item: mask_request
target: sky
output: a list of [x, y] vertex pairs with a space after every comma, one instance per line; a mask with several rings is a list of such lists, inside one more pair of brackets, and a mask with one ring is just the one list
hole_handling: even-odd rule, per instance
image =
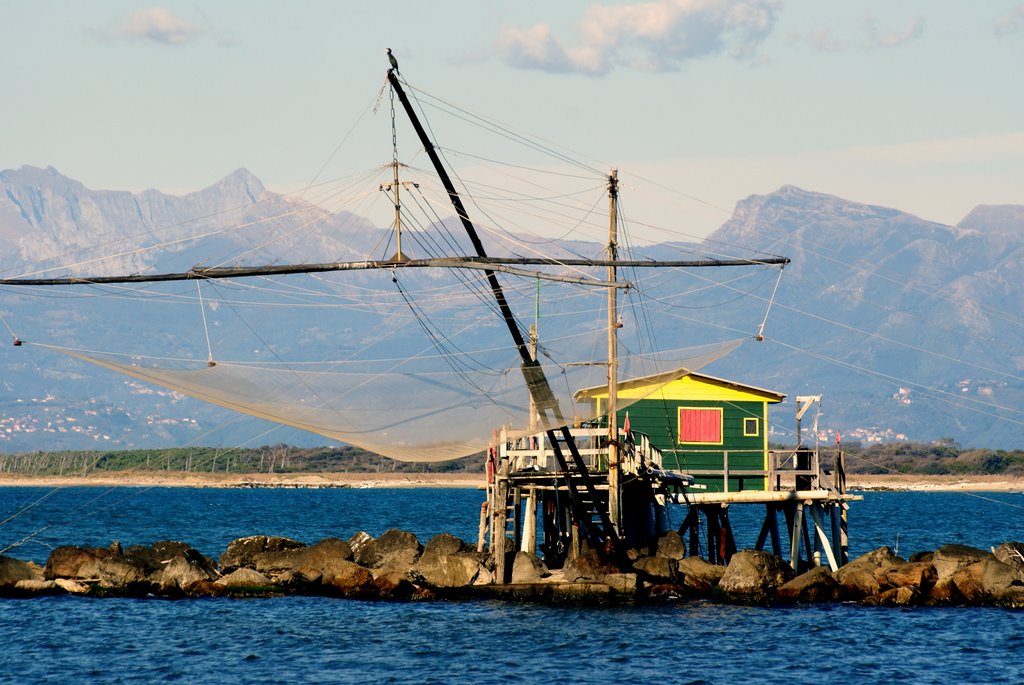
[[[324, 172], [337, 174], [391, 161], [390, 140], [349, 134], [369, 112], [385, 80], [387, 47], [394, 49], [404, 77], [417, 88], [565, 146], [604, 168], [619, 167], [627, 200], [647, 220], [700, 238], [724, 223], [737, 200], [788, 185], [900, 209], [930, 220], [954, 225], [977, 204], [1024, 204], [1024, 3], [1019, 0], [847, 0], [657, 0], [642, 2], [577, 0], [496, 2], [474, 0], [362, 2], [321, 0], [269, 1], [0, 0], [0, 36], [4, 57], [0, 122], [0, 169], [48, 165], [92, 188], [137, 191], [153, 188], [178, 195], [205, 187], [243, 166], [276, 192], [293, 193]], [[634, 179], [656, 179], [663, 189], [655, 193]]]

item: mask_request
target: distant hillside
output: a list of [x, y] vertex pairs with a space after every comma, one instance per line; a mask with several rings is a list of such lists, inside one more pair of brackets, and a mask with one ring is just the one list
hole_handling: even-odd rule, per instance
[[[764, 330], [765, 343], [750, 343], [706, 370], [710, 373], [786, 393], [791, 399], [773, 410], [773, 440], [792, 440], [792, 397], [823, 393], [822, 439], [832, 440], [836, 431], [859, 441], [952, 438], [964, 445], [1008, 449], [1024, 445], [1024, 360], [1020, 293], [1024, 291], [1024, 206], [979, 206], [955, 227], [936, 224], [890, 208], [866, 205], [792, 187], [739, 201], [733, 217], [700, 246], [707, 252], [745, 256], [766, 252], [790, 257]], [[363, 259], [382, 249], [388, 233], [358, 216], [271, 193], [251, 174], [241, 169], [211, 187], [182, 196], [92, 190], [53, 169], [26, 168], [0, 172], [0, 272], [9, 277], [39, 272], [70, 255], [94, 274], [187, 269], [198, 263], [214, 265], [243, 252], [251, 263]], [[322, 444], [323, 438], [258, 421], [82, 364], [58, 354], [7, 345], [0, 348], [0, 451], [135, 448], [197, 444], [289, 443], [304, 446]], [[23, 339], [45, 330], [46, 340], [91, 349], [121, 349], [125, 343], [173, 358], [205, 359], [207, 347], [193, 282], [155, 294], [164, 333], [150, 332], [141, 305], [108, 287], [76, 291], [3, 289], [0, 293], [0, 317]], [[319, 358], [357, 348], [371, 338], [383, 346], [409, 333], [351, 311], [342, 316], [308, 315], [298, 279], [292, 307], [280, 309], [272, 326], [291, 335], [276, 353]], [[686, 318], [650, 322], [660, 344], [676, 346], [723, 339], [721, 309], [731, 305], [729, 335], [754, 335], [769, 303], [739, 296], [747, 286], [730, 284], [726, 290], [699, 287], [679, 306]], [[208, 327], [212, 345], [222, 354], [244, 353], [246, 342], [212, 324]], [[544, 246], [555, 255], [600, 254], [602, 245], [575, 242]], [[210, 286], [229, 307], [251, 295], [237, 286]], [[686, 245], [655, 245], [641, 254], [677, 258]], [[702, 273], [699, 277], [724, 281], [734, 275]], [[356, 275], [348, 281], [359, 288], [371, 275]], [[189, 237], [204, 235], [201, 252]], [[297, 230], [312, 223], [319, 227], [315, 232]]]

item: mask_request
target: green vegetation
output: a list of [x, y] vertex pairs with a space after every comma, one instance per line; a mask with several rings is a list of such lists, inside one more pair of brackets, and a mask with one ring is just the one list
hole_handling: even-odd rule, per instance
[[866, 474], [889, 474], [894, 473], [928, 475], [952, 475], [1003, 474], [1024, 477], [1024, 451], [1018, 449], [1010, 451], [973, 448], [961, 448], [954, 440], [946, 438], [930, 443], [896, 443], [873, 445], [865, 448], [858, 444], [843, 445], [848, 472]]
[[414, 463], [400, 462], [349, 446], [336, 447], [300, 448], [284, 445], [275, 445], [252, 448], [221, 448], [199, 447], [150, 450], [29, 452], [0, 455], [0, 473], [13, 473], [33, 475], [85, 475], [98, 472], [144, 471], [254, 473], [354, 472], [361, 473], [402, 472], [414, 473], [433, 472], [483, 472], [483, 454], [452, 461], [437, 463]]
[[[200, 447], [147, 450], [30, 452], [0, 455], [0, 472], [34, 475], [84, 475], [97, 472], [146, 471], [249, 473], [304, 473], [327, 472], [367, 473], [484, 472], [484, 454], [440, 463], [416, 463], [400, 462], [350, 446], [310, 448], [301, 448], [285, 445], [274, 445], [254, 448], [220, 448]], [[949, 438], [927, 443], [894, 443], [865, 446], [856, 443], [843, 445], [848, 474], [879, 474], [956, 475], [997, 474], [1024, 476], [1024, 450], [965, 449]], [[830, 470], [834, 450], [824, 449], [823, 465]]]

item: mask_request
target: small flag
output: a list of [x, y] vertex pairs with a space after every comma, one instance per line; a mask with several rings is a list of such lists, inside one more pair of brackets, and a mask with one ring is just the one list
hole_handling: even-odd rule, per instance
[[627, 410], [625, 417], [623, 426], [623, 430], [626, 434], [630, 433], [630, 425], [629, 414]]
[[840, 436], [840, 432], [837, 428], [836, 433], [835, 443], [837, 447], [840, 445], [841, 435]]

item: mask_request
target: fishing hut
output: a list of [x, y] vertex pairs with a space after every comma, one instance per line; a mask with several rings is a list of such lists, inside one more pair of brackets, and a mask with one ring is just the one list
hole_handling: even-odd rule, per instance
[[[684, 370], [675, 375], [639, 378], [618, 383], [619, 398], [632, 404], [617, 414], [622, 427], [618, 444], [611, 444], [606, 420], [576, 426], [569, 430], [581, 459], [567, 462], [562, 440], [550, 441], [548, 432], [520, 435], [507, 427], [495, 432], [487, 463], [487, 499], [482, 507], [479, 548], [494, 550], [503, 538], [508, 551], [536, 552], [550, 568], [558, 568], [585, 542], [605, 556], [651, 546], [670, 529], [669, 507], [680, 506], [686, 511], [677, 529], [690, 554], [716, 564], [727, 564], [737, 548], [729, 513], [731, 506], [756, 506], [763, 510], [755, 549], [769, 549], [798, 571], [826, 564], [834, 571], [848, 561], [847, 503], [857, 497], [846, 494], [843, 455], [837, 450], [826, 456], [821, 448], [805, 446], [799, 438], [796, 448], [770, 449], [767, 441], [768, 405], [782, 402], [784, 394]], [[607, 387], [579, 389], [576, 399], [600, 404], [608, 402]], [[819, 396], [797, 398], [797, 436], [805, 413], [820, 401]], [[508, 554], [495, 554], [497, 579], [509, 580]]]

